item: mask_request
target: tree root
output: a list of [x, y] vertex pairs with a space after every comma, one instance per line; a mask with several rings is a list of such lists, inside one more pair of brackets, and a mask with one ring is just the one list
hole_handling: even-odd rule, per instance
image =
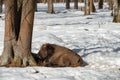
[[8, 67], [20, 67], [33, 66], [37, 66], [37, 63], [33, 56], [32, 55], [27, 57], [26, 56], [22, 57], [17, 56], [15, 57], [13, 58], [15, 59], [9, 59], [6, 57], [0, 56], [0, 66], [3, 67], [3, 66]]

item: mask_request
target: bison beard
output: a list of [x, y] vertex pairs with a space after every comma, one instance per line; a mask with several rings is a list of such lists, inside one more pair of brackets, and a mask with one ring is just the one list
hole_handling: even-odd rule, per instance
[[83, 63], [83, 61], [81, 57], [77, 54], [71, 50], [67, 48], [57, 45], [53, 44], [50, 44], [46, 43], [48, 44], [43, 44], [41, 47], [40, 52], [39, 50], [38, 55], [42, 58], [42, 62], [40, 64], [41, 66], [54, 67], [74, 67], [81, 66]]

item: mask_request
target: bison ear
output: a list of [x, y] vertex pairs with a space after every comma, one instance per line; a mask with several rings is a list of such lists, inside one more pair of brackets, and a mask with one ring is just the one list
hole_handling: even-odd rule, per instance
[[42, 47], [45, 48], [47, 47], [47, 44], [43, 44]]
[[51, 44], [47, 44], [47, 55], [50, 56], [54, 53], [54, 48]]

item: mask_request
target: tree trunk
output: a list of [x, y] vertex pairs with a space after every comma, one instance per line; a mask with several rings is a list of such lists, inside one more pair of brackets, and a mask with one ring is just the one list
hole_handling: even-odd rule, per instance
[[120, 1], [118, 0], [114, 0], [114, 15], [113, 22], [117, 22], [115, 23], [120, 22]]
[[0, 0], [0, 13], [2, 13], [2, 8], [3, 0]]
[[85, 0], [85, 15], [89, 15], [90, 13], [90, 0]]
[[104, 0], [104, 2], [107, 2], [109, 0]]
[[94, 1], [92, 0], [90, 0], [90, 11], [92, 12], [96, 12], [95, 6], [94, 5]]
[[79, 2], [84, 2], [84, 0], [79, 0]]
[[[32, 38], [33, 22], [34, 18], [35, 4], [34, 0], [24, 0], [22, 1], [20, 0], [20, 3], [22, 3], [22, 5], [20, 4], [18, 4], [17, 0], [5, 0], [5, 5], [6, 9], [5, 14], [5, 33], [4, 44], [4, 48], [3, 53], [0, 59], [0, 65], [3, 66], [3, 65], [10, 66], [32, 66], [36, 65], [36, 62], [33, 57], [31, 53], [31, 44]], [[34, 6], [31, 6], [32, 5]], [[22, 17], [19, 17], [20, 16]]]
[[74, 9], [78, 9], [78, 0], [74, 0]]
[[103, 0], [99, 0], [99, 9], [103, 9]]
[[108, 0], [109, 8], [109, 10], [113, 10], [113, 0]]
[[70, 9], [70, 0], [66, 0], [66, 9]]
[[[18, 40], [14, 48], [15, 49], [15, 53], [18, 55], [15, 55], [15, 61], [17, 60], [19, 61], [20, 59], [20, 63], [18, 63], [19, 66], [19, 64], [21, 65], [22, 63], [23, 66], [34, 65], [35, 61], [34, 61], [32, 56], [31, 53], [31, 46], [32, 38], [33, 24], [34, 18], [35, 4], [35, 0], [23, 0], [22, 9], [22, 13], [21, 17], [22, 16], [21, 18], [20, 31], [19, 35]], [[31, 6], [32, 5], [34, 6]]]
[[35, 10], [37, 13], [37, 4], [38, 0], [35, 0]]
[[6, 4], [5, 9], [5, 28], [4, 43], [4, 47], [0, 62], [1, 65], [5, 65], [10, 64], [13, 59], [13, 49], [12, 42], [15, 37], [13, 35], [14, 31], [13, 27], [15, 24], [14, 25], [15, 19], [14, 20], [15, 10], [15, 4], [14, 0], [9, 1], [11, 0], [5, 0], [5, 6]]
[[54, 10], [53, 4], [53, 0], [47, 0], [48, 4], [48, 13], [53, 13], [51, 14], [55, 13]]

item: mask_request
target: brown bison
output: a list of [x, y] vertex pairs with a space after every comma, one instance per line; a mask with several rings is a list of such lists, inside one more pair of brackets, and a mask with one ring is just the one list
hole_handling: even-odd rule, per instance
[[71, 50], [69, 49], [58, 45], [46, 43], [47, 44], [43, 44], [41, 47], [40, 52], [39, 50], [38, 54], [42, 59], [42, 61], [41, 66], [54, 67], [74, 67], [81, 66], [83, 63], [83, 61], [81, 57], [77, 54]]

